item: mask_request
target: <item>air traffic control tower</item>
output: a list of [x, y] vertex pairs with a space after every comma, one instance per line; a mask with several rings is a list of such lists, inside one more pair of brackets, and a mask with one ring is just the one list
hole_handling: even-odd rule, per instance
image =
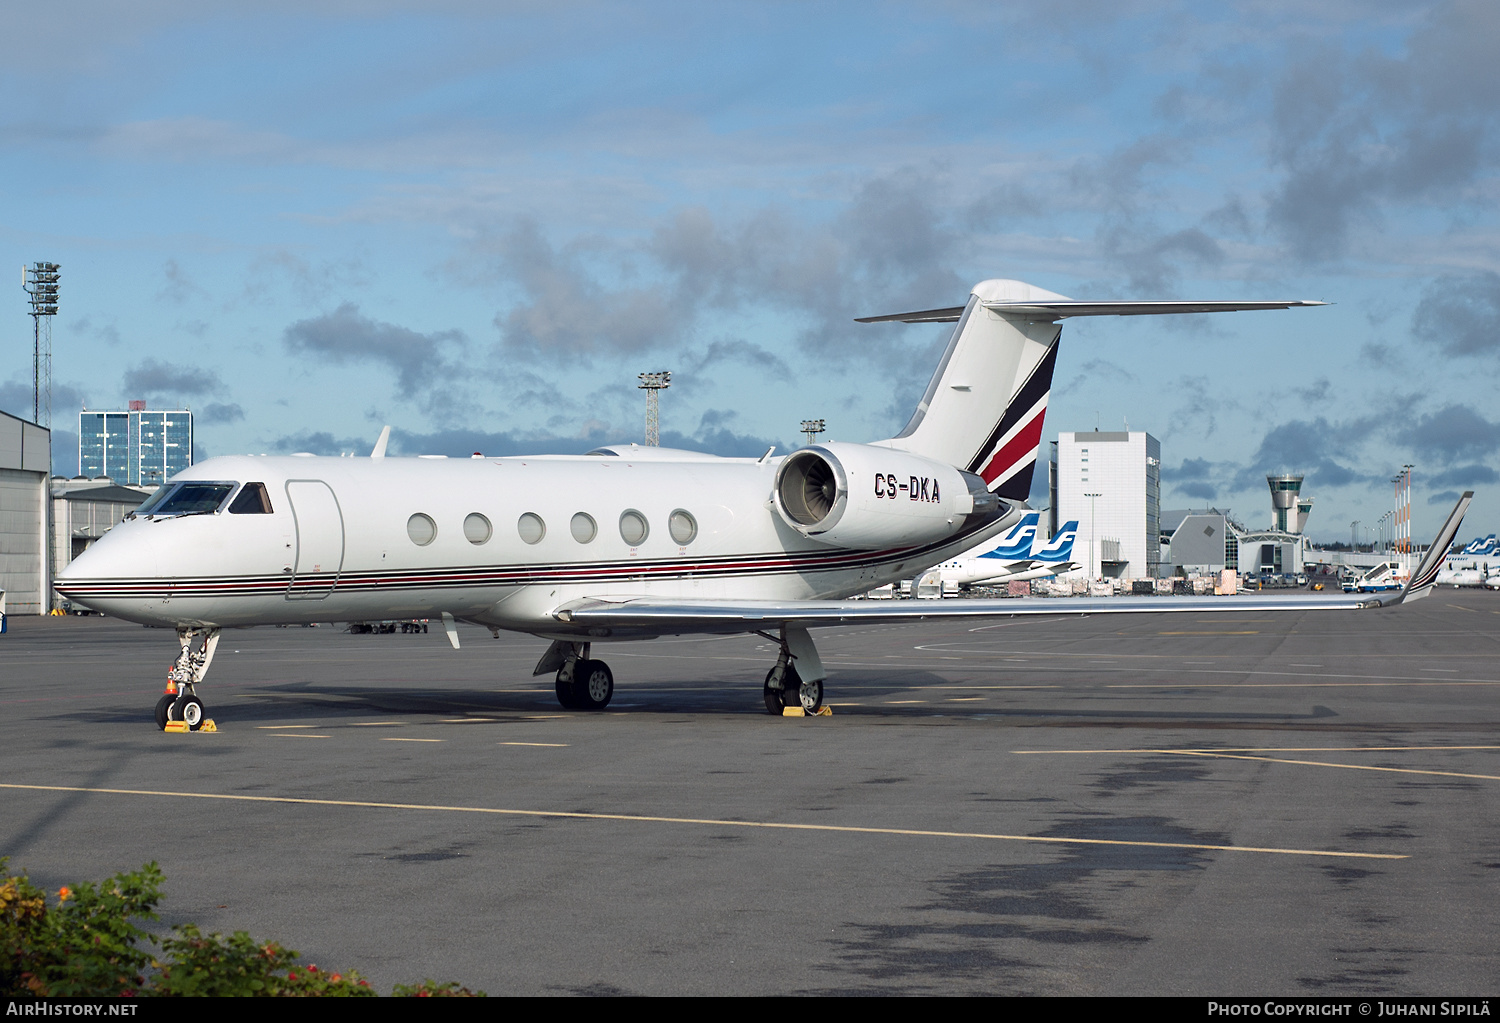
[[1300, 491], [1304, 477], [1299, 474], [1267, 475], [1267, 480], [1271, 495], [1273, 516], [1272, 529], [1280, 532], [1299, 535], [1303, 532], [1313, 504], [1312, 499], [1300, 500]]

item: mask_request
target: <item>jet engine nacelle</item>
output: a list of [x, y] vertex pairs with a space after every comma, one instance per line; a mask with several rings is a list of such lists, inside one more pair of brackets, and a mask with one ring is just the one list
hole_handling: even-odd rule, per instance
[[945, 464], [888, 448], [846, 443], [831, 443], [803, 448], [786, 457], [778, 469], [772, 495], [776, 510], [787, 524], [806, 536], [843, 548], [875, 549], [935, 542], [956, 534], [978, 519], [988, 521], [1001, 515], [1002, 501], [988, 491], [982, 478]]

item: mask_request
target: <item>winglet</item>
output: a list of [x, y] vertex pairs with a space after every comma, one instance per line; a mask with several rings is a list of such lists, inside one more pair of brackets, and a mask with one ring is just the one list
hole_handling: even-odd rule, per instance
[[1463, 518], [1474, 495], [1473, 491], [1465, 491], [1430, 546], [1398, 599], [1392, 602], [1390, 606], [1406, 601], [1415, 600], [1428, 596], [1435, 583], [1437, 575], [1460, 527]]
[[387, 447], [391, 431], [391, 425], [385, 425], [371, 453], [371, 459], [380, 459], [385, 457]]

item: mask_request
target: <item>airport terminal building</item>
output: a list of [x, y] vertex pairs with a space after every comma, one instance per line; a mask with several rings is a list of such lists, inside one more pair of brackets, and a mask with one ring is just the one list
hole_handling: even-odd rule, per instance
[[1170, 564], [1176, 572], [1213, 574], [1223, 569], [1234, 569], [1245, 575], [1268, 573], [1279, 575], [1303, 572], [1308, 541], [1303, 534], [1313, 502], [1300, 496], [1303, 477], [1294, 473], [1266, 477], [1272, 500], [1271, 527], [1263, 530], [1251, 530], [1232, 518], [1230, 512], [1217, 509], [1170, 511], [1163, 515], [1163, 530], [1170, 538]]

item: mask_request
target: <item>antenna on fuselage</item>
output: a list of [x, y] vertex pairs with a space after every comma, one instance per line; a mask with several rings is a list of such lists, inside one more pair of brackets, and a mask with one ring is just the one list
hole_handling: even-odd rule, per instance
[[385, 457], [387, 447], [391, 431], [391, 425], [385, 425], [382, 430], [376, 443], [375, 444], [370, 457], [374, 459], [379, 459]]

